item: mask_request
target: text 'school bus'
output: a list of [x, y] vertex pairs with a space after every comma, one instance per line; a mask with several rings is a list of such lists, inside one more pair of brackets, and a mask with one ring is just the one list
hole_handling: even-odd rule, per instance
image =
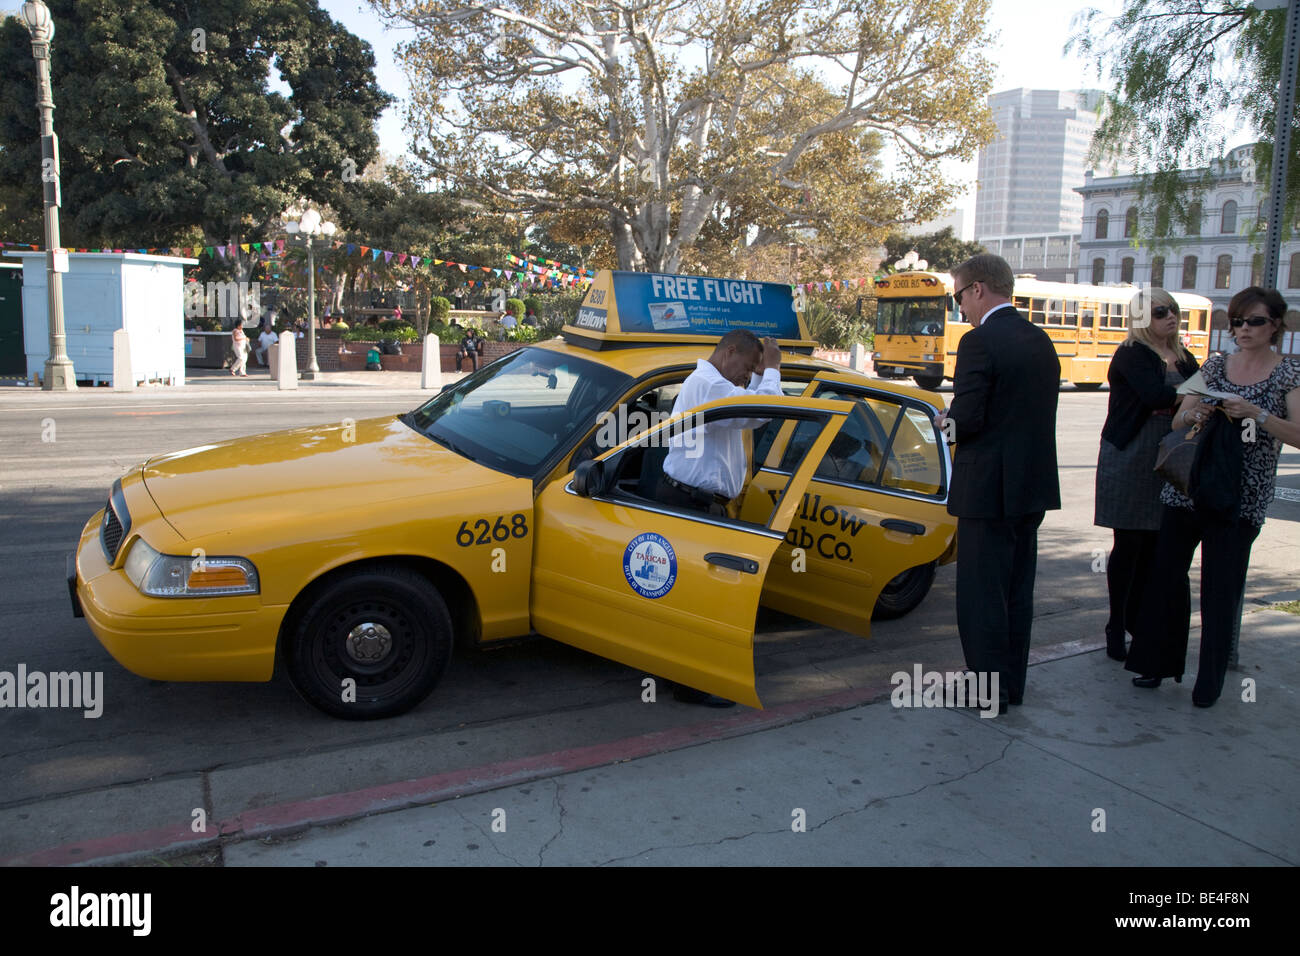
[[[958, 342], [973, 327], [963, 320], [955, 301], [953, 279], [948, 273], [907, 272], [876, 279], [875, 292], [878, 300], [874, 358], [875, 374], [883, 378], [912, 376], [920, 387], [933, 389], [954, 375]], [[1013, 305], [1050, 334], [1060, 359], [1062, 379], [1086, 390], [1098, 389], [1106, 380], [1110, 357], [1127, 336], [1127, 308], [1138, 287], [1129, 286], [1100, 286], [1039, 281], [1029, 276], [1016, 276]], [[1170, 292], [1179, 306], [1183, 341], [1201, 363], [1207, 359], [1211, 303], [1206, 297], [1182, 292]]]

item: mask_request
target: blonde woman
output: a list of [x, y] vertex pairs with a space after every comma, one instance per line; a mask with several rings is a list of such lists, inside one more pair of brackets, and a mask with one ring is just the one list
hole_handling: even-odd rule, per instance
[[1160, 493], [1163, 483], [1153, 471], [1159, 442], [1171, 429], [1172, 414], [1177, 401], [1176, 387], [1198, 369], [1198, 362], [1182, 344], [1179, 334], [1180, 313], [1176, 301], [1162, 288], [1140, 291], [1129, 304], [1129, 333], [1111, 360], [1108, 374], [1109, 390], [1108, 414], [1102, 432], [1096, 478], [1094, 524], [1113, 529], [1114, 543], [1106, 568], [1110, 611], [1106, 627], [1107, 655], [1116, 660], [1126, 660], [1125, 633], [1133, 630], [1140, 596], [1152, 564], [1161, 520]]

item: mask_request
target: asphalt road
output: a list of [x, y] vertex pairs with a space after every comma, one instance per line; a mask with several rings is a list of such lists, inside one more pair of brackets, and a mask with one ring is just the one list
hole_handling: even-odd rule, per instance
[[[586, 746], [700, 721], [700, 711], [662, 696], [653, 708], [641, 702], [642, 673], [543, 639], [456, 656], [435, 693], [411, 713], [385, 722], [352, 722], [329, 719], [299, 699], [282, 674], [268, 684], [176, 684], [139, 679], [116, 664], [70, 610], [63, 563], [87, 517], [102, 505], [112, 480], [153, 454], [262, 431], [400, 413], [423, 400], [417, 392], [311, 387], [292, 393], [236, 389], [120, 395], [99, 389], [70, 397], [0, 389], [0, 670], [102, 671], [106, 706], [97, 720], [69, 710], [0, 709], [0, 855], [187, 818], [197, 807], [220, 819], [244, 810], [565, 748]], [[756, 657], [759, 692], [770, 706], [875, 683], [920, 661], [926, 669], [956, 666], [962, 660], [954, 625], [953, 567], [941, 569], [932, 592], [920, 608], [902, 620], [878, 623], [870, 642], [771, 612], [760, 612]], [[1066, 390], [1061, 393], [1058, 440], [1064, 510], [1049, 515], [1041, 532], [1034, 643], [1095, 647], [1103, 639], [1105, 576], [1095, 571], [1095, 553], [1109, 548], [1109, 531], [1092, 527], [1093, 473], [1107, 394]], [[1300, 539], [1300, 500], [1277, 500], [1254, 551], [1247, 600], [1263, 604], [1300, 597], [1293, 565]], [[1300, 489], [1300, 453], [1285, 449], [1278, 486]], [[67, 813], [96, 793], [96, 813]]]

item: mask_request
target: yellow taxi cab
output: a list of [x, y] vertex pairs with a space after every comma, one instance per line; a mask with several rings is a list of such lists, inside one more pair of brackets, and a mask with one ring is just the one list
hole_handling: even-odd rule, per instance
[[[867, 637], [872, 619], [906, 614], [928, 593], [937, 566], [954, 558], [955, 521], [945, 511], [951, 458], [934, 420], [941, 402], [934, 393], [881, 381], [817, 359], [789, 285], [602, 271], [561, 337], [502, 356], [407, 414], [253, 436], [153, 457], [114, 483], [105, 507], [87, 522], [67, 572], [74, 610], [116, 660], [139, 676], [173, 681], [267, 681], [279, 660], [302, 697], [328, 714], [361, 720], [408, 711], [431, 693], [457, 644], [483, 646], [536, 633], [713, 694], [758, 707], [753, 664], [754, 622], [760, 604]], [[727, 418], [754, 421], [748, 481], [725, 517], [656, 500], [669, 443], [685, 444]], [[782, 396], [743, 396], [669, 416], [681, 384], [725, 332], [737, 326], [777, 339], [782, 351]]]

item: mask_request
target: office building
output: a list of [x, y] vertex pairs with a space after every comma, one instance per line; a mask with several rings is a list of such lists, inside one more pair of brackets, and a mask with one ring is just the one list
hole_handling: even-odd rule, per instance
[[1074, 188], [1082, 182], [1101, 95], [1098, 91], [1033, 90], [1021, 88], [993, 94], [988, 98], [998, 130], [995, 140], [980, 151], [973, 235], [977, 241], [1023, 235], [1047, 236], [1065, 233], [1079, 234], [1084, 204]]

